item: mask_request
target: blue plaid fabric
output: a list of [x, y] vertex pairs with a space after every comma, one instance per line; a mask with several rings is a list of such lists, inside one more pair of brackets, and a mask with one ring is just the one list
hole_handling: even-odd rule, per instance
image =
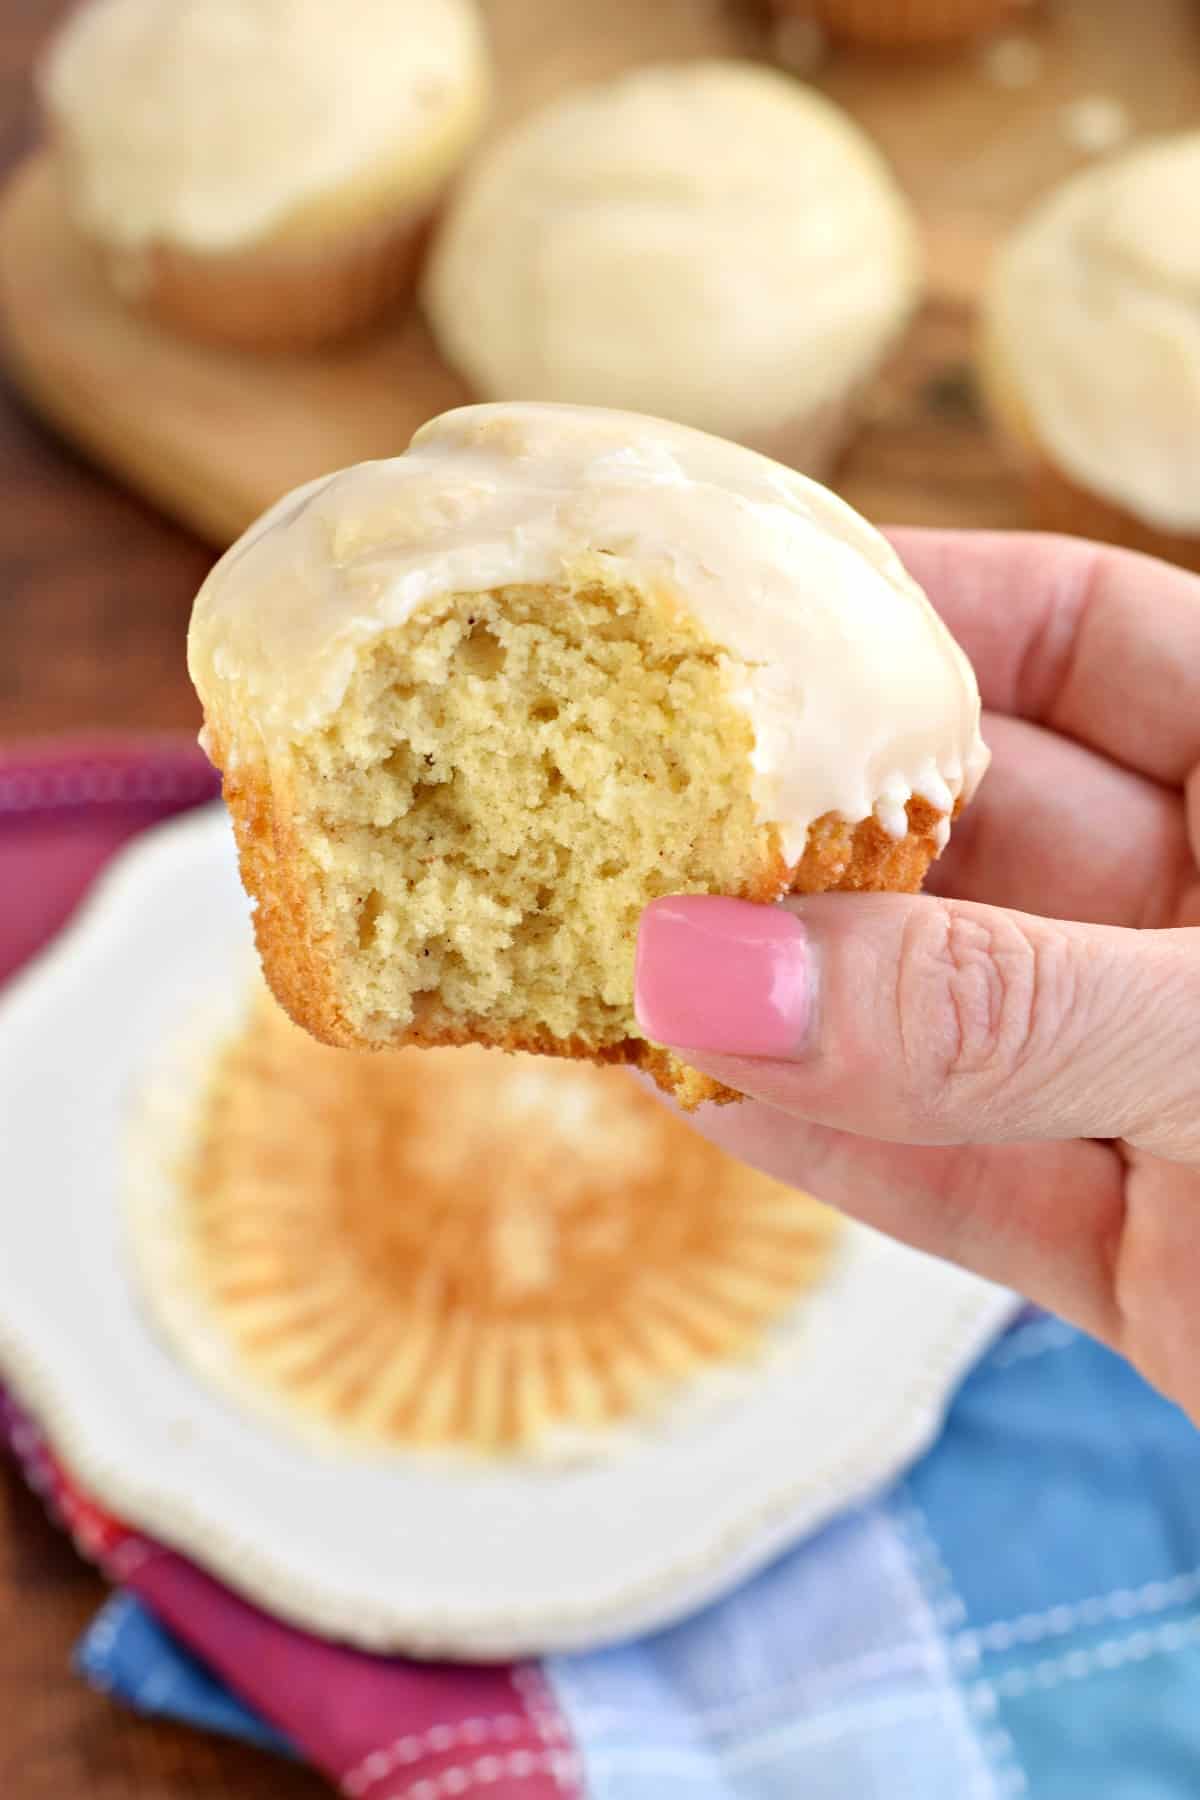
[[[1040, 1800], [1195, 1800], [1200, 1791], [1200, 1434], [1116, 1358], [1055, 1320], [1026, 1314], [987, 1354], [960, 1390], [938, 1443], [896, 1488], [845, 1515], [718, 1604], [683, 1624], [620, 1650], [549, 1659], [544, 1670], [577, 1737], [591, 1800], [991, 1800], [1025, 1794]], [[130, 1702], [264, 1741], [263, 1730], [136, 1607], [116, 1597], [80, 1648], [84, 1671]]]

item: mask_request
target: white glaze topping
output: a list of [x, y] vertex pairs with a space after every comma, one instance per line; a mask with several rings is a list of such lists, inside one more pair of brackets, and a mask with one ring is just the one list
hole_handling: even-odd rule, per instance
[[219, 562], [197, 597], [189, 637], [189, 669], [208, 715], [234, 758], [262, 759], [317, 730], [337, 710], [363, 645], [432, 602], [510, 584], [581, 583], [599, 575], [683, 605], [726, 655], [731, 694], [754, 727], [753, 789], [760, 820], [778, 825], [788, 859], [800, 856], [811, 823], [829, 811], [856, 822], [873, 812], [894, 837], [906, 831], [904, 805], [914, 793], [945, 813], [973, 791], [986, 766], [977, 685], [963, 653], [883, 538], [843, 502], [814, 482], [753, 452], [677, 425], [603, 409], [501, 404], [463, 408], [426, 424], [400, 458], [354, 466], [280, 500]]
[[1063, 473], [1163, 531], [1200, 531], [1200, 240], [1193, 223], [1200, 187], [1200, 131], [1155, 142], [1076, 176], [1055, 192], [1018, 232], [998, 262], [988, 303], [988, 327], [1000, 379], [1013, 387], [1017, 414], [1024, 417], [1041, 447]]
[[910, 209], [878, 151], [849, 117], [817, 92], [772, 70], [729, 60], [648, 68], [559, 98], [483, 150], [456, 190], [426, 271], [425, 303], [442, 349], [483, 399], [535, 398], [637, 409], [736, 437], [767, 435], [843, 398], [868, 377], [906, 322], [919, 296], [920, 254]]
[[438, 184], [479, 123], [487, 87], [486, 53], [474, 0], [188, 0], [89, 0], [54, 41], [42, 72], [42, 92], [65, 154], [73, 203], [82, 224], [114, 245], [136, 247], [158, 239], [204, 249], [223, 249], [268, 232], [293, 212], [356, 177], [387, 172], [400, 200], [421, 203]]

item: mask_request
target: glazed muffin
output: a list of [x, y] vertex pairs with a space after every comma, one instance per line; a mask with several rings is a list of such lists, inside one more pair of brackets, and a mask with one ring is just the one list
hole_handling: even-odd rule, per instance
[[439, 1448], [495, 1454], [617, 1449], [614, 1433], [753, 1367], [785, 1320], [803, 1328], [802, 1298], [828, 1271], [838, 1217], [809, 1197], [748, 1169], [700, 1138], [618, 1071], [472, 1048], [382, 1055], [329, 1050], [298, 1030], [262, 992], [229, 1039], [203, 1049], [181, 1117], [178, 1083], [144, 1099], [131, 1147], [127, 1218], [145, 1300], [176, 1350], [199, 1374], [294, 1429], [398, 1451]]
[[303, 348], [365, 326], [411, 290], [435, 203], [481, 126], [489, 84], [485, 45], [473, 0], [214, 0], [87, 0], [54, 41], [41, 71], [41, 91], [67, 206], [117, 293], [153, 318], [187, 334], [256, 349]]
[[442, 352], [480, 400], [536, 399], [627, 408], [655, 414], [744, 442], [821, 476], [852, 432], [858, 400], [908, 322], [920, 294], [920, 253], [911, 212], [878, 152], [849, 117], [814, 91], [768, 69], [731, 60], [646, 68], [560, 98], [487, 147], [460, 184], [432, 252], [422, 287], [426, 311]]
[[835, 41], [881, 49], [904, 50], [938, 48], [964, 42], [1013, 20], [1021, 0], [772, 0], [776, 10], [783, 17], [797, 17], [813, 23]]
[[1200, 176], [1200, 132], [1154, 141], [1075, 176], [1054, 192], [1016, 233], [994, 268], [986, 301], [982, 351], [984, 385], [996, 417], [1014, 444], [1026, 470], [1034, 520], [1045, 528], [1115, 541], [1200, 568], [1200, 248], [1189, 225]]
[[638, 1034], [631, 992], [640, 911], [659, 895], [711, 893], [763, 901], [830, 888], [916, 889], [984, 768], [978, 693], [968, 662], [885, 542], [846, 505], [808, 479], [730, 443], [659, 421], [596, 409], [491, 404], [450, 413], [422, 428], [404, 456], [348, 469], [283, 499], [218, 564], [195, 601], [188, 663], [205, 711], [204, 743], [224, 775], [266, 978], [291, 1016], [324, 1041], [341, 1046], [479, 1043], [642, 1065], [687, 1105], [718, 1094], [714, 1085]]

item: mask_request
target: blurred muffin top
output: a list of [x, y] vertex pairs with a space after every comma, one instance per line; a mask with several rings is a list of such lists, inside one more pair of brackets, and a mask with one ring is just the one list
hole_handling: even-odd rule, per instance
[[443, 349], [484, 399], [531, 398], [601, 404], [652, 412], [732, 437], [787, 424], [844, 395], [872, 367], [915, 305], [920, 259], [910, 211], [878, 152], [848, 117], [813, 91], [774, 71], [730, 60], [647, 67], [615, 81], [570, 93], [523, 122], [483, 154], [459, 189], [427, 272], [426, 303]]
[[1200, 238], [1194, 228], [1195, 198], [1200, 189], [1200, 131], [1162, 139], [1074, 177], [1051, 195], [1016, 234], [996, 266], [988, 304], [988, 349], [1019, 424], [1066, 475], [1167, 532], [1200, 530]]
[[81, 226], [109, 242], [133, 246], [159, 240], [219, 251], [280, 230], [317, 228], [332, 196], [353, 204], [341, 190], [365, 182], [401, 204], [423, 202], [480, 122], [487, 90], [487, 61], [482, 29], [472, 0], [171, 0], [91, 0], [71, 17], [48, 51], [41, 73], [42, 96], [69, 171], [73, 205]]

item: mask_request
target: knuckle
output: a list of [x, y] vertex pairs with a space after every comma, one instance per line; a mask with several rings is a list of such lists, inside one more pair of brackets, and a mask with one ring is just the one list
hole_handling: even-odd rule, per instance
[[943, 902], [914, 910], [901, 955], [900, 1033], [911, 1083], [924, 1093], [926, 1109], [935, 1114], [969, 1100], [981, 1106], [993, 1092], [1020, 1080], [1035, 1064], [1039, 1074], [1050, 1072], [1075, 1004], [1078, 977], [1073, 945], [1051, 929], [1029, 934], [1016, 919], [988, 909], [969, 909]]

